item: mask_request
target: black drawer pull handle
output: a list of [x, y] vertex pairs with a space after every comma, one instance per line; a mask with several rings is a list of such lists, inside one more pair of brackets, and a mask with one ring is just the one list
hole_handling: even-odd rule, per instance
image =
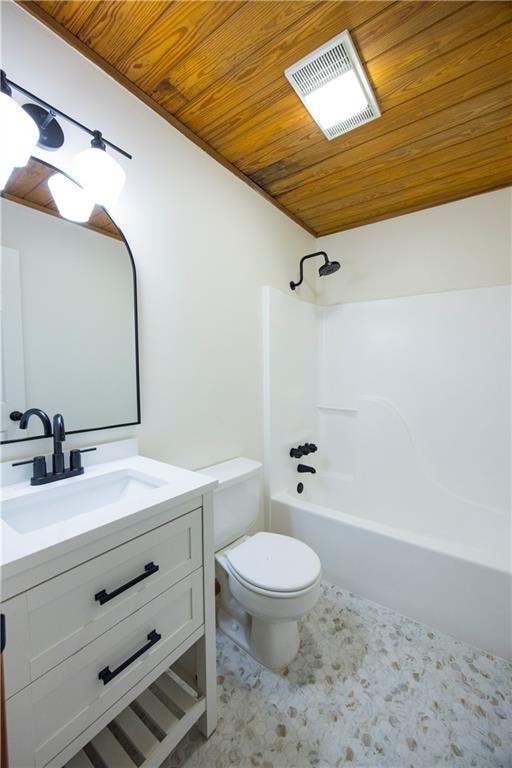
[[136, 652], [112, 672], [108, 666], [99, 672], [98, 678], [103, 681], [104, 685], [108, 684], [113, 679], [123, 671], [138, 658], [142, 655], [154, 645], [160, 641], [162, 636], [154, 628], [147, 636], [148, 642], [140, 649]]
[[144, 566], [144, 573], [143, 573], [129, 581], [120, 587], [109, 593], [104, 589], [95, 594], [94, 598], [102, 605], [151, 575], [155, 573], [159, 570], [159, 566], [154, 564], [152, 561]]

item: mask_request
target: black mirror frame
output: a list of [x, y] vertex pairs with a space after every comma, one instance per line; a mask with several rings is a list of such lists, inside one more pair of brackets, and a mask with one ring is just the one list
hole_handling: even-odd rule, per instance
[[[137, 280], [135, 263], [131, 249], [123, 232], [114, 220], [110, 213], [102, 206], [98, 206], [109, 218], [115, 226], [127, 250], [132, 270], [133, 286], [134, 312], [134, 332], [135, 354], [136, 396], [137, 417], [135, 421], [89, 428], [70, 430], [66, 430], [66, 434], [78, 434], [138, 425], [141, 421], [140, 373], [139, 348], [138, 316]], [[50, 439], [43, 435], [34, 436], [0, 441], [0, 445], [31, 441], [42, 439]], [[72, 181], [76, 181], [71, 176], [64, 171], [37, 157], [31, 156], [30, 160], [34, 160], [55, 171], [64, 175]], [[5, 197], [0, 191], [0, 198]], [[81, 225], [75, 222], [69, 223], [75, 223], [79, 226]]]

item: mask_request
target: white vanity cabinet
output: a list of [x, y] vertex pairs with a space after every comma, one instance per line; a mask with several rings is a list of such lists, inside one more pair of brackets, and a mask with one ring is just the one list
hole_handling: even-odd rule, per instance
[[3, 601], [1, 610], [6, 615], [7, 645], [4, 654], [9, 760], [9, 768], [90, 768], [99, 761], [110, 768], [131, 768], [143, 764], [157, 767], [196, 721], [207, 737], [215, 728], [214, 564], [210, 492], [180, 503], [171, 504], [138, 524], [119, 528], [118, 540], [111, 531], [105, 538], [105, 551], [98, 552], [98, 540], [75, 549], [73, 566], [44, 579], [45, 567], [35, 569], [37, 583]]

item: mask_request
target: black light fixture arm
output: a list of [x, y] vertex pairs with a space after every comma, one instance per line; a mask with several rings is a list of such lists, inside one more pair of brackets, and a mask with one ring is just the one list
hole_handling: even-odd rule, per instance
[[3, 70], [1, 70], [1, 88], [3, 92], [10, 94], [11, 88], [25, 96], [35, 101], [42, 106], [48, 111], [52, 118], [58, 116], [63, 118], [91, 136], [96, 141], [100, 141], [103, 145], [107, 145], [112, 149], [129, 159], [132, 159], [132, 155], [113, 143], [103, 137], [99, 131], [91, 129], [61, 110], [60, 110], [34, 94], [8, 78]]
[[325, 264], [329, 264], [329, 260], [325, 251], [319, 251], [314, 253], [309, 254], [301, 258], [300, 263], [300, 274], [299, 281], [295, 282], [291, 281], [290, 286], [291, 290], [294, 290], [302, 284], [304, 275], [303, 274], [303, 265], [306, 260], [320, 255], [324, 256]]

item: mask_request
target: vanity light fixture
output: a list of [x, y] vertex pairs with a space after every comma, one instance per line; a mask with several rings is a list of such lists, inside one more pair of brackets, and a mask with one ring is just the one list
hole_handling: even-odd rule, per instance
[[12, 90], [2, 70], [1, 75], [0, 110], [0, 145], [1, 149], [0, 164], [0, 192], [4, 188], [11, 174], [15, 167], [22, 167], [26, 165], [39, 139], [39, 132], [35, 122], [12, 97]]
[[380, 116], [380, 111], [374, 94], [348, 31], [345, 31], [285, 70], [285, 75], [305, 106], [329, 141]]
[[126, 174], [120, 164], [115, 161], [106, 151], [106, 145], [99, 131], [95, 131], [91, 143], [91, 147], [80, 152], [74, 157], [72, 164], [73, 171], [75, 176], [84, 189], [97, 204], [108, 207], [112, 206], [117, 202], [126, 178]]
[[[88, 220], [74, 217], [84, 215], [87, 205], [96, 203], [108, 207], [114, 205], [118, 199], [126, 177], [124, 170], [107, 151], [107, 146], [130, 160], [132, 155], [103, 137], [100, 131], [91, 129], [75, 119], [9, 79], [2, 69], [1, 74], [1, 110], [0, 137], [2, 152], [0, 163], [0, 192], [5, 185], [14, 167], [23, 166], [27, 163], [36, 145], [45, 150], [57, 150], [64, 144], [64, 134], [56, 117], [62, 118], [92, 137], [91, 148], [79, 152], [72, 164], [81, 187], [65, 176], [55, 175], [50, 190], [58, 196], [55, 201], [62, 215], [75, 221]], [[11, 96], [13, 89], [37, 103], [29, 103], [21, 107]], [[73, 198], [69, 206], [63, 200], [67, 192]], [[62, 210], [72, 211], [73, 217], [65, 215]]]
[[57, 173], [48, 178], [48, 185], [58, 209], [59, 212], [63, 218], [76, 222], [86, 222], [88, 221], [94, 207], [94, 200], [86, 193], [84, 189], [62, 173]]

